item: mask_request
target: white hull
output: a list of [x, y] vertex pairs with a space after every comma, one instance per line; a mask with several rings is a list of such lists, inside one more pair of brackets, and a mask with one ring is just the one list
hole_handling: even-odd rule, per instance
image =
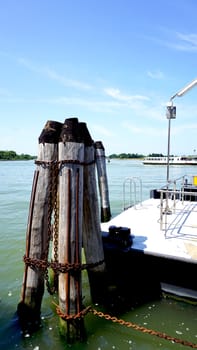
[[[157, 190], [155, 194], [151, 198], [135, 204], [129, 207], [108, 222], [101, 224], [102, 234], [105, 240], [109, 237], [112, 241], [110, 228], [124, 228], [129, 229], [132, 245], [128, 240], [128, 245], [124, 246], [125, 240], [125, 234], [120, 242], [122, 245], [118, 248], [125, 253], [127, 265], [131, 263], [132, 278], [133, 284], [131, 290], [135, 284], [141, 283], [136, 276], [141, 276], [145, 286], [150, 285], [156, 281], [160, 282], [162, 290], [167, 291], [173, 294], [181, 295], [195, 299], [197, 298], [197, 284], [194, 278], [197, 270], [197, 227], [196, 223], [197, 203], [197, 185], [191, 184], [191, 179], [188, 179], [187, 184], [183, 185], [183, 179], [177, 179], [172, 184], [172, 188], [169, 184]], [[113, 249], [109, 247], [111, 243], [106, 243], [105, 255], [109, 254], [109, 261], [111, 261]], [[123, 252], [118, 259], [122, 260], [124, 256]], [[118, 241], [119, 237], [117, 234], [114, 239]], [[151, 283], [147, 278], [152, 278]], [[136, 272], [134, 277], [133, 268]], [[129, 280], [129, 271], [127, 277]], [[115, 264], [116, 260], [112, 262]]]

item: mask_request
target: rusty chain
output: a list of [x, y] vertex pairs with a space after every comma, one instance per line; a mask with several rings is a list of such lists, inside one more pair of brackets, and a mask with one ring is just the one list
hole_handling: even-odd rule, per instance
[[[49, 168], [49, 182], [48, 199], [48, 203], [47, 224], [47, 239], [46, 250], [44, 255], [44, 259], [47, 263], [49, 251], [50, 241], [53, 240], [53, 230], [54, 226], [52, 224], [52, 216], [54, 208], [56, 202], [57, 188], [57, 178], [56, 180], [57, 174], [57, 162], [53, 160], [50, 164]], [[51, 287], [50, 285], [48, 273], [48, 269], [46, 266], [44, 275], [46, 283], [46, 286], [49, 293], [52, 294], [55, 292], [55, 286]], [[58, 242], [57, 241], [56, 247], [56, 249], [57, 249]], [[56, 254], [57, 254], [57, 250], [56, 250]], [[57, 236], [56, 239], [57, 240]]]
[[[80, 271], [86, 269], [97, 266], [103, 263], [105, 261], [103, 260], [96, 263], [89, 264], [73, 263], [62, 264], [58, 262], [58, 215], [57, 192], [57, 188], [58, 164], [59, 162], [61, 168], [64, 163], [68, 163], [75, 162], [70, 160], [61, 162], [53, 161], [49, 162], [43, 161], [35, 161], [35, 163], [49, 169], [49, 178], [48, 215], [47, 219], [48, 225], [48, 233], [47, 240], [46, 249], [44, 253], [43, 259], [37, 259], [24, 256], [23, 259], [26, 265], [33, 269], [39, 269], [43, 271], [46, 280], [47, 288], [51, 295], [54, 291], [50, 288], [48, 276], [48, 268], [51, 267], [56, 274], [61, 273], [75, 273]], [[197, 344], [188, 341], [173, 337], [161, 332], [153, 330], [147, 328], [128, 321], [125, 321], [116, 317], [96, 310], [89, 306], [85, 308], [76, 314], [70, 315], [63, 313], [58, 305], [54, 303], [56, 307], [56, 311], [59, 317], [60, 317], [66, 321], [78, 319], [81, 319], [89, 312], [93, 313], [94, 315], [124, 326], [161, 338], [193, 348], [197, 349]], [[48, 262], [48, 256], [50, 241], [52, 238], [52, 231], [53, 231], [54, 247], [54, 261]], [[51, 219], [53, 210], [54, 210], [54, 221], [53, 230], [52, 229]], [[82, 165], [86, 165], [85, 163]]]
[[58, 228], [59, 220], [58, 222], [59, 216], [58, 217], [59, 210], [57, 196], [58, 196], [57, 189], [58, 184], [57, 183], [59, 169], [57, 166], [54, 170], [53, 183], [53, 202], [54, 216], [53, 235], [53, 240], [54, 248], [53, 246], [54, 252], [54, 261], [57, 262], [58, 260]]
[[33, 258], [29, 258], [31, 257], [24, 256], [23, 259], [26, 265], [33, 269], [39, 269], [44, 271], [45, 270], [50, 267], [57, 273], [59, 273], [76, 272], [95, 267], [105, 262], [103, 261], [105, 260], [98, 261], [100, 262], [86, 264], [76, 263], [69, 263], [63, 264], [58, 262], [52, 261], [50, 262], [43, 259], [44, 260]]
[[[58, 211], [58, 203], [57, 198], [58, 192], [57, 194], [58, 182], [58, 175], [59, 171], [57, 162], [53, 164], [51, 171], [50, 181], [51, 183], [51, 202], [53, 217], [53, 224], [52, 228], [51, 239], [53, 242], [53, 251], [54, 253], [53, 260], [56, 264], [58, 261]], [[52, 294], [56, 291], [57, 285], [57, 271], [53, 270], [54, 272], [54, 283], [53, 287], [49, 285], [48, 270], [47, 268], [46, 270], [45, 277], [46, 281], [47, 289], [50, 294]]]
[[[104, 260], [94, 263], [85, 264], [77, 263], [69, 263], [63, 264], [58, 262], [58, 210], [59, 212], [57, 197], [58, 196], [57, 189], [58, 184], [57, 183], [58, 175], [61, 168], [64, 163], [79, 163], [71, 160], [66, 161], [35, 161], [35, 164], [39, 165], [49, 170], [49, 187], [48, 196], [47, 203], [48, 201], [47, 224], [47, 240], [45, 250], [43, 254], [41, 259], [33, 258], [27, 257], [29, 256], [24, 256], [23, 259], [26, 265], [33, 269], [37, 269], [42, 270], [46, 281], [47, 290], [51, 294], [55, 293], [55, 288], [50, 286], [48, 272], [48, 268], [52, 268], [56, 276], [60, 273], [70, 273], [74, 274], [86, 269], [92, 268], [104, 263]], [[53, 259], [49, 263], [48, 258], [50, 243], [51, 240], [53, 240], [53, 247], [54, 255]], [[54, 216], [54, 221], [52, 226], [52, 213]], [[91, 163], [83, 163], [83, 165], [88, 165]]]
[[113, 322], [136, 330], [148, 334], [179, 344], [190, 347], [196, 349], [197, 349], [197, 344], [171, 336], [170, 336], [165, 333], [146, 328], [146, 327], [141, 326], [129, 321], [125, 321], [122, 319], [118, 319], [117, 317], [109, 315], [95, 309], [94, 309], [90, 306], [87, 307], [83, 309], [83, 310], [76, 314], [71, 315], [65, 314], [61, 311], [60, 307], [57, 304], [53, 303], [56, 307], [56, 311], [59, 317], [66, 321], [78, 319], [81, 319], [89, 312], [93, 313], [93, 315], [97, 316], [106, 320], [109, 320]]
[[87, 313], [91, 311], [91, 306], [89, 306], [85, 308], [76, 314], [67, 314], [63, 313], [58, 305], [54, 302], [53, 303], [56, 307], [56, 311], [58, 316], [62, 318], [62, 319], [66, 321], [80, 319], [84, 318], [84, 317]]
[[68, 160], [64, 160], [58, 161], [57, 160], [51, 161], [40, 161], [36, 160], [35, 163], [35, 164], [40, 165], [44, 168], [49, 168], [54, 165], [54, 164], [58, 166], [59, 164], [59, 169], [61, 170], [65, 163], [66, 164], [73, 164], [86, 166], [91, 165], [95, 163], [95, 160], [93, 160], [89, 162], [83, 162], [79, 160], [67, 159]]
[[98, 311], [92, 308], [90, 308], [89, 311], [90, 311], [95, 315], [102, 318], [106, 319], [118, 324], [123, 325], [129, 328], [133, 328], [134, 329], [142, 332], [145, 333], [174, 342], [175, 343], [183, 344], [182, 345], [197, 349], [197, 344], [184, 340], [174, 337], [168, 335], [164, 333], [146, 328], [147, 327], [140, 326], [134, 323], [127, 321], [125, 321], [114, 316], [111, 316], [100, 311]]

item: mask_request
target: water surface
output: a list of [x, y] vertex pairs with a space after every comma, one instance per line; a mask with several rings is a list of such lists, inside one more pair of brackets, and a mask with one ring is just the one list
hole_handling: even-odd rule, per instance
[[[23, 337], [17, 321], [16, 312], [17, 305], [20, 299], [20, 292], [22, 284], [24, 265], [22, 260], [25, 250], [26, 229], [33, 176], [35, 166], [33, 161], [5, 161], [0, 163], [0, 295], [0, 343], [1, 349], [8, 350], [21, 349], [37, 350], [46, 349], [65, 350], [70, 348], [80, 350], [101, 350], [118, 349], [125, 350], [138, 349], [142, 350], [171, 349], [175, 350], [187, 348], [182, 345], [140, 332], [97, 317], [89, 313], [85, 318], [85, 326], [87, 334], [87, 341], [70, 345], [60, 337], [57, 316], [52, 301], [57, 301], [55, 296], [51, 296], [45, 291], [42, 306], [42, 326], [39, 331], [30, 336]], [[163, 298], [130, 310], [119, 316], [124, 320], [138, 324], [148, 328], [164, 332], [174, 337], [181, 338], [197, 344], [197, 310], [194, 304], [173, 299]], [[149, 190], [157, 187], [161, 182], [165, 182], [166, 176], [166, 166], [144, 166], [141, 161], [125, 160], [112, 160], [107, 165], [108, 180], [112, 215], [118, 214], [123, 204], [122, 185], [125, 178], [134, 176], [142, 178], [143, 190], [143, 199], [149, 198]], [[170, 170], [170, 177], [178, 177], [186, 174], [197, 175], [197, 167], [191, 167], [173, 166]], [[85, 305], [91, 305], [87, 275], [83, 273], [83, 293]], [[99, 306], [93, 306], [99, 310]], [[150, 271], [151, 274], [157, 271]]]

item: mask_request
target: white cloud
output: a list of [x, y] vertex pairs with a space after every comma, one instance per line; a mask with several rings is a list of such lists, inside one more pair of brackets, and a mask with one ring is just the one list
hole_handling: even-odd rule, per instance
[[190, 34], [185, 34], [178, 32], [174, 32], [176, 33], [169, 33], [170, 38], [168, 42], [163, 42], [165, 45], [178, 51], [195, 52], [197, 51], [197, 34], [192, 33]]
[[50, 105], [67, 106], [82, 107], [87, 109], [93, 112], [116, 113], [118, 113], [121, 107], [122, 110], [123, 106], [120, 102], [116, 101], [97, 99], [91, 99], [93, 98], [87, 96], [83, 97], [76, 97], [72, 95], [72, 96], [67, 97], [63, 96], [45, 97], [34, 98], [32, 97], [28, 98], [18, 97], [11, 96], [3, 94], [1, 96], [1, 90], [0, 93], [0, 97], [1, 101], [11, 104], [31, 104], [38, 105], [42, 104], [46, 105], [46, 104]]
[[121, 106], [121, 104], [115, 101], [95, 100], [97, 99], [88, 98], [88, 96], [79, 98], [80, 97], [70, 96], [72, 97], [67, 97], [61, 96], [63, 97], [57, 97], [46, 99], [42, 99], [42, 102], [50, 104], [65, 105], [71, 105], [84, 107], [88, 109], [89, 110], [96, 112], [115, 113]]
[[19, 58], [18, 61], [19, 63], [28, 69], [37, 73], [44, 75], [50, 79], [53, 80], [57, 81], [57, 82], [66, 87], [70, 87], [78, 89], [87, 90], [91, 89], [92, 87], [88, 84], [81, 81], [76, 80], [67, 78], [53, 70], [47, 67], [40, 66], [40, 67], [35, 65], [31, 62], [28, 60], [23, 58]]
[[148, 101], [149, 99], [149, 97], [142, 95], [125, 95], [121, 93], [119, 89], [111, 88], [105, 88], [104, 91], [106, 94], [107, 95], [115, 99], [126, 102], [137, 101], [137, 100], [144, 101]]
[[147, 75], [151, 78], [154, 79], [158, 79], [159, 80], [164, 78], [164, 74], [160, 71], [159, 70], [157, 71], [147, 71]]
[[176, 31], [172, 31], [167, 28], [161, 28], [162, 31], [166, 38], [151, 37], [147, 37], [148, 39], [153, 41], [163, 46], [179, 51], [192, 52], [196, 52], [197, 50], [197, 34], [195, 33], [187, 33], [187, 34], [180, 32]]
[[181, 39], [179, 40], [186, 44], [185, 48], [188, 49], [192, 50], [196, 50], [197, 48], [197, 34], [184, 34], [177, 32], [176, 34], [178, 39]]

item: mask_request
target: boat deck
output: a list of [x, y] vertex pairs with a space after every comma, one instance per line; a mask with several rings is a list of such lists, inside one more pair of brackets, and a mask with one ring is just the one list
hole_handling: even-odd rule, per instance
[[118, 227], [126, 227], [130, 228], [133, 239], [133, 243], [131, 249], [141, 251], [147, 254], [184, 261], [197, 264], [197, 202], [187, 201], [183, 202], [179, 200], [176, 201], [169, 199], [168, 206], [173, 209], [168, 213], [163, 215], [162, 214], [164, 210], [161, 211], [161, 203], [160, 199], [151, 198], [125, 210], [121, 213], [106, 223], [101, 224], [102, 233], [106, 233], [111, 225], [114, 225]]

